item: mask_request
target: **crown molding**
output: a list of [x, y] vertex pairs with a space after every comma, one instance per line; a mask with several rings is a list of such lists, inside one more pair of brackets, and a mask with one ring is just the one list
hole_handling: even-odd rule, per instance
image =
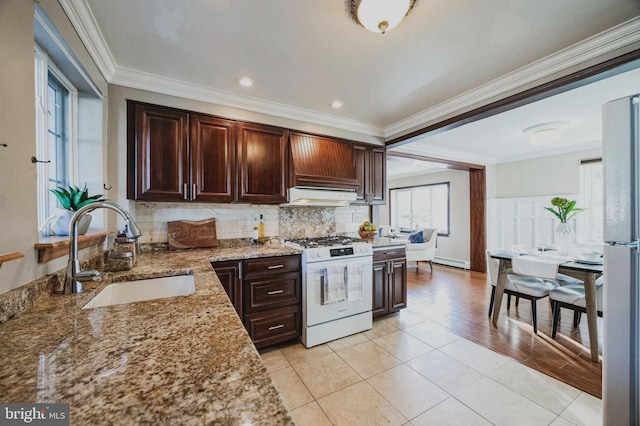
[[109, 83], [117, 68], [117, 65], [111, 52], [98, 26], [92, 11], [85, 0], [58, 0], [62, 7], [99, 70], [107, 82]]
[[637, 17], [557, 52], [444, 102], [385, 127], [385, 139], [392, 139], [420, 127], [440, 121], [450, 116], [462, 113], [487, 103], [496, 98], [504, 97], [507, 93], [521, 89], [530, 84], [602, 56], [633, 43], [640, 41], [640, 17]]
[[288, 105], [236, 94], [212, 88], [207, 86], [195, 84], [121, 67], [117, 67], [109, 83], [152, 92], [195, 100], [267, 115], [330, 127], [381, 138], [384, 134], [384, 128], [377, 126]]

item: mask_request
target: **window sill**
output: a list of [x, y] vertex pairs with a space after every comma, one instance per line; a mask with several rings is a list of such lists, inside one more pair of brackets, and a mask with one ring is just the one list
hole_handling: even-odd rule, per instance
[[[43, 263], [68, 254], [69, 250], [69, 236], [52, 236], [50, 237], [41, 237], [38, 243], [34, 244], [34, 248], [38, 251], [38, 263]], [[99, 229], [90, 229], [86, 235], [79, 236], [78, 241], [78, 249], [82, 249], [103, 244], [107, 236], [110, 232]]]

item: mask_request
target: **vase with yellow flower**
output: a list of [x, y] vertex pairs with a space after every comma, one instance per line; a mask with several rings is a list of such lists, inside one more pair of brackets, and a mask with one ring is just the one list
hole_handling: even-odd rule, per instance
[[552, 207], [545, 207], [545, 209], [549, 211], [557, 217], [560, 221], [560, 223], [556, 229], [556, 243], [558, 244], [560, 254], [568, 255], [574, 242], [574, 231], [571, 225], [568, 221], [581, 211], [586, 209], [575, 207], [577, 201], [559, 197], [554, 197], [551, 201]]

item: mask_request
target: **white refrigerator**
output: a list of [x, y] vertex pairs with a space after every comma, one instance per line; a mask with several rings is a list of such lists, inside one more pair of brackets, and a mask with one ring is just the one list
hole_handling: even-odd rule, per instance
[[607, 102], [603, 107], [603, 157], [604, 179], [604, 238], [605, 242], [604, 259], [604, 275], [605, 279], [603, 323], [603, 425], [640, 425], [639, 359], [640, 351], [640, 278], [638, 270], [638, 251], [640, 200], [639, 194], [640, 188], [639, 172], [640, 158], [639, 130], [640, 114], [640, 94]]

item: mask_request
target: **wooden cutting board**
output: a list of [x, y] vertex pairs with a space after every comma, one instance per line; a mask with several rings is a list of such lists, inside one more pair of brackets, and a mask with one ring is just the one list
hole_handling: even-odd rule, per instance
[[168, 250], [195, 248], [210, 247], [218, 247], [216, 232], [215, 219], [209, 219], [200, 221], [172, 221], [168, 222]]

